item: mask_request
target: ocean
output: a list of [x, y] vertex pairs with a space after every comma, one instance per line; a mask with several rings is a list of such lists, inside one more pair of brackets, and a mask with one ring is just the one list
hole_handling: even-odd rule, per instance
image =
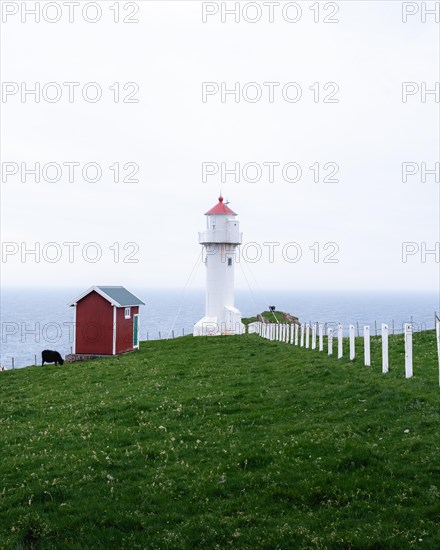
[[[381, 292], [347, 292], [323, 293], [307, 291], [263, 291], [258, 295], [242, 290], [237, 290], [235, 303], [244, 317], [253, 316], [273, 305], [279, 310], [288, 312], [305, 322], [341, 323], [347, 331], [349, 323], [364, 325], [369, 324], [373, 336], [376, 321], [379, 332], [381, 323], [386, 323], [398, 333], [402, 332], [404, 323], [412, 321], [415, 330], [434, 329], [434, 314], [440, 312], [439, 295], [433, 292], [405, 293]], [[7, 369], [11, 369], [13, 360], [15, 369], [41, 362], [41, 351], [45, 349], [57, 349], [63, 356], [70, 353], [73, 342], [73, 309], [66, 305], [78, 296], [84, 289], [66, 288], [62, 289], [2, 289], [0, 295], [0, 321], [1, 325], [0, 364]], [[172, 337], [172, 330], [175, 337], [192, 333], [193, 324], [204, 315], [204, 289], [192, 290], [184, 294], [180, 291], [135, 288], [129, 287], [131, 291], [147, 304], [140, 309], [140, 340]]]

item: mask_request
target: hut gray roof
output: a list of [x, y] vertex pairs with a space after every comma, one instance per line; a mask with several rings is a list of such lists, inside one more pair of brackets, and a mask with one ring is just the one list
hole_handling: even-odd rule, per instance
[[146, 304], [138, 298], [124, 287], [122, 286], [92, 286], [72, 302], [67, 305], [71, 306], [75, 306], [77, 302], [78, 302], [93, 291], [95, 291], [110, 302], [113, 306], [120, 307], [128, 307], [142, 305]]

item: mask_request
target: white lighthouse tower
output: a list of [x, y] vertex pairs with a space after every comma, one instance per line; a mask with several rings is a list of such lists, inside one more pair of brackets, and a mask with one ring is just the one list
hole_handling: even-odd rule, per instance
[[199, 233], [199, 243], [204, 246], [204, 262], [206, 266], [206, 293], [205, 316], [194, 325], [194, 336], [233, 334], [241, 334], [245, 332], [245, 328], [241, 320], [241, 313], [234, 305], [234, 269], [236, 248], [242, 243], [242, 236], [239, 230], [239, 222], [235, 219], [236, 215], [224, 202], [224, 198], [220, 195], [218, 204], [206, 213], [207, 226], [205, 231]]

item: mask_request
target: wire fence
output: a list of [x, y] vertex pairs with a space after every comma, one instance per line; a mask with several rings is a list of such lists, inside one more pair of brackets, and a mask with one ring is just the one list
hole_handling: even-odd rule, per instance
[[[42, 366], [41, 351], [37, 353], [19, 354], [7, 354], [2, 356], [0, 366], [0, 370], [11, 370], [23, 368], [29, 366]], [[394, 335], [399, 334], [404, 334], [406, 325], [410, 324], [412, 328], [412, 332], [421, 332], [435, 329], [437, 323], [440, 319], [435, 311], [432, 324], [425, 322], [415, 322], [412, 317], [406, 322], [395, 322], [393, 318], [388, 325], [390, 334]], [[191, 331], [182, 328], [181, 330], [159, 331], [153, 332], [149, 330], [146, 334], [146, 341], [159, 340], [167, 340], [192, 335]], [[336, 321], [328, 321], [323, 323], [324, 329], [326, 335], [331, 327], [335, 333], [341, 324]], [[375, 321], [371, 324], [371, 336], [381, 336], [381, 323]], [[356, 336], [360, 337], [362, 334], [364, 323], [358, 321], [354, 324]], [[73, 353], [73, 349], [71, 346], [69, 350], [61, 350], [61, 354]], [[344, 335], [348, 337], [348, 329], [345, 325], [344, 331]], [[309, 321], [309, 326], [312, 326], [313, 322]], [[282, 324], [281, 318], [278, 323]]]
[[41, 355], [33, 354], [28, 354], [24, 355], [20, 355], [10, 356], [7, 355], [2, 358], [2, 362], [0, 366], [0, 370], [11, 370], [41, 364]]
[[[30, 366], [42, 366], [41, 350], [36, 353], [18, 354], [6, 354], [2, 355], [0, 365], [0, 371], [3, 371], [19, 369]], [[181, 330], [161, 331], [152, 332], [148, 331], [146, 334], [146, 341], [159, 340], [165, 340], [177, 338], [193, 334], [184, 328], [183, 327]], [[62, 356], [73, 353], [73, 345], [68, 350], [64, 349], [60, 350]]]

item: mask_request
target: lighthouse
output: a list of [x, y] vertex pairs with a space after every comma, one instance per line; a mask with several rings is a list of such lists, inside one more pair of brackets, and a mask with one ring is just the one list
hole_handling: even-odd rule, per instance
[[242, 243], [242, 236], [239, 230], [239, 223], [236, 219], [236, 213], [229, 208], [221, 195], [216, 205], [206, 213], [206, 230], [199, 233], [199, 243], [204, 247], [203, 254], [203, 260], [206, 270], [206, 285], [205, 316], [194, 325], [194, 336], [233, 334], [241, 334], [245, 332], [245, 328], [241, 320], [241, 312], [234, 306], [234, 272], [236, 248]]

